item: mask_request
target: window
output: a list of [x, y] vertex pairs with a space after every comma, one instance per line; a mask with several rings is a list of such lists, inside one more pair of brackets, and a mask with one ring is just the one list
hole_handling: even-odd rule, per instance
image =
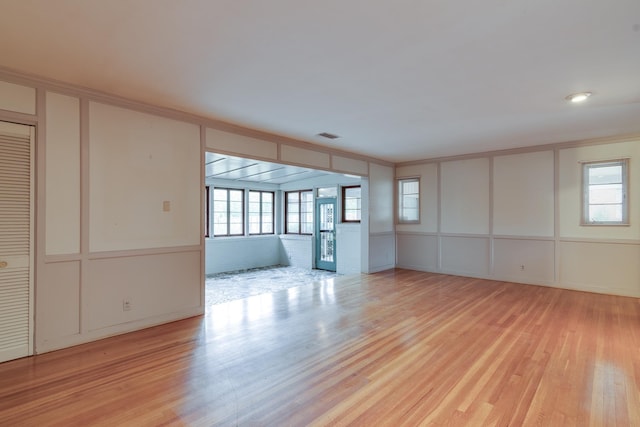
[[285, 224], [285, 233], [290, 234], [313, 234], [313, 190], [306, 190], [304, 191], [285, 192], [286, 221]]
[[210, 237], [210, 186], [205, 186], [205, 202], [204, 223], [205, 237]]
[[262, 234], [274, 234], [274, 193], [266, 191], [255, 191], [251, 190], [249, 193], [249, 205], [248, 209], [249, 215], [249, 234], [253, 235]]
[[218, 188], [214, 188], [213, 201], [213, 220], [214, 236], [240, 236], [244, 234], [244, 190]]
[[582, 225], [628, 225], [627, 181], [628, 159], [612, 161], [583, 163], [583, 202]]
[[402, 179], [398, 180], [398, 223], [419, 223], [419, 178], [412, 178], [410, 179]]
[[342, 218], [343, 222], [360, 222], [361, 218], [361, 186], [350, 186], [348, 187], [342, 187]]
[[333, 186], [334, 187], [323, 187], [317, 188], [317, 197], [320, 198], [336, 198], [337, 196], [337, 187]]

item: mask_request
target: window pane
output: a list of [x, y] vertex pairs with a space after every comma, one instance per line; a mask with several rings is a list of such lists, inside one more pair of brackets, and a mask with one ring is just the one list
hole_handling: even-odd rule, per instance
[[242, 235], [243, 233], [243, 228], [241, 223], [237, 223], [237, 224], [232, 223], [231, 225], [230, 223], [230, 234], [233, 235]]
[[622, 183], [622, 165], [610, 165], [608, 166], [589, 166], [589, 184], [601, 184]]
[[251, 223], [250, 221], [249, 226], [249, 233], [252, 234], [259, 234], [260, 232], [260, 223]]
[[226, 201], [227, 199], [227, 190], [223, 189], [214, 189], [214, 201]]
[[589, 191], [589, 204], [605, 204], [610, 203], [621, 204], [623, 200], [622, 184], [609, 184], [607, 185], [598, 185], [590, 186]]
[[399, 195], [398, 207], [399, 205], [398, 218], [399, 222], [415, 222], [419, 221], [419, 181], [416, 179], [409, 179], [405, 180], [400, 180], [398, 188]]
[[297, 222], [289, 222], [287, 228], [287, 232], [292, 233], [300, 233], [299, 223]]
[[229, 193], [230, 193], [229, 197], [231, 201], [241, 202], [243, 199], [243, 197], [244, 191], [240, 190], [230, 190]]
[[589, 221], [598, 222], [620, 222], [623, 220], [622, 209], [622, 205], [589, 205]]
[[326, 197], [337, 197], [337, 187], [326, 187], [322, 188], [318, 188], [317, 190], [318, 196], [319, 198]]
[[250, 191], [249, 194], [249, 202], [259, 202], [260, 200], [260, 192], [252, 191]]
[[220, 224], [214, 223], [214, 235], [224, 235], [228, 232], [227, 231], [226, 223], [222, 224]]

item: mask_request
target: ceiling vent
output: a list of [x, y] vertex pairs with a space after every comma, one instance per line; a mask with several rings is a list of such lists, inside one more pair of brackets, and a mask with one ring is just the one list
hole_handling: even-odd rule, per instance
[[321, 132], [323, 133], [319, 133], [318, 136], [329, 139], [333, 140], [339, 138], [339, 136], [337, 135], [326, 132]]

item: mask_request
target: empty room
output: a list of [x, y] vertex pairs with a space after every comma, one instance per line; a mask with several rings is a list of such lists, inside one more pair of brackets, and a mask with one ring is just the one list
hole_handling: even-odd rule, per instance
[[[640, 145], [640, 1], [626, 0], [389, 2], [203, 1], [137, 1], [5, 0], [0, 17], [0, 426], [377, 426], [640, 426]], [[255, 276], [267, 271], [269, 286], [255, 285]]]

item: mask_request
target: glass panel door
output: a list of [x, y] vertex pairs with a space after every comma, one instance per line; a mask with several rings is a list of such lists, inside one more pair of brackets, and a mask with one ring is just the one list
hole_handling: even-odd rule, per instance
[[336, 260], [335, 256], [336, 252], [335, 226], [336, 206], [336, 200], [333, 198], [320, 198], [316, 200], [316, 268], [332, 271], [336, 271]]

